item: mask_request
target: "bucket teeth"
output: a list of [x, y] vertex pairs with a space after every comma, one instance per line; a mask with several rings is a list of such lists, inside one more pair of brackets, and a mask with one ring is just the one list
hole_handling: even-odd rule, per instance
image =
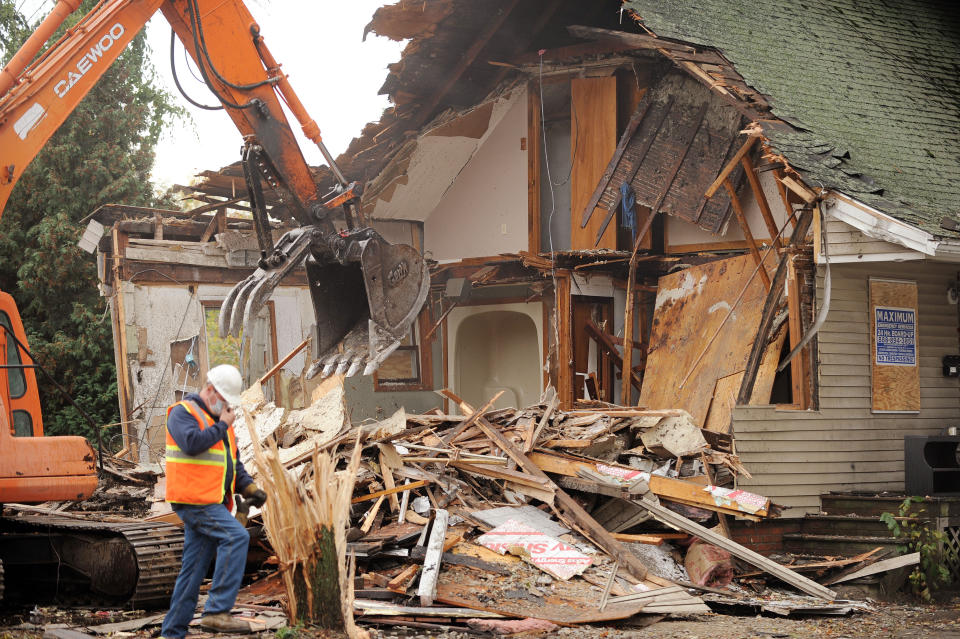
[[377, 370], [386, 358], [395, 351], [401, 342], [387, 333], [368, 320], [355, 327], [342, 341], [343, 353], [336, 346], [322, 354], [310, 368], [307, 374], [308, 379], [318, 374], [324, 377], [336, 374], [350, 376], [359, 374], [368, 375]]

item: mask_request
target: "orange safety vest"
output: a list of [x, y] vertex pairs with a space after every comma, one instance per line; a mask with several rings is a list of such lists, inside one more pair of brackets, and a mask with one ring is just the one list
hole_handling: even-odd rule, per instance
[[[225, 479], [227, 471], [227, 452], [221, 439], [207, 450], [196, 455], [189, 455], [181, 450], [167, 429], [166, 432], [166, 502], [196, 505], [206, 505], [224, 502], [224, 497], [231, 497], [235, 490], [237, 459], [237, 445], [234, 430], [231, 425], [227, 430], [229, 445], [229, 452], [234, 470], [229, 495], [225, 495]], [[167, 419], [176, 405], [181, 405], [196, 419], [201, 430], [213, 426], [216, 422], [204, 411], [192, 401], [181, 401], [170, 406], [167, 411]], [[232, 509], [232, 501], [227, 500], [228, 508]]]

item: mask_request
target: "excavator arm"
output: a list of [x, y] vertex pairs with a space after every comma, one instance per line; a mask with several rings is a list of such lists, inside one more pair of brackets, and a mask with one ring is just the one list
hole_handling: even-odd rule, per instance
[[[230, 292], [221, 309], [220, 332], [236, 334], [256, 316], [282, 278], [305, 260], [316, 319], [316, 363], [309, 374], [372, 372], [397, 346], [424, 303], [429, 287], [429, 273], [421, 256], [410, 246], [390, 244], [364, 222], [358, 208], [360, 186], [348, 183], [324, 145], [320, 133], [266, 45], [255, 20], [241, 0], [104, 0], [34, 62], [46, 40], [78, 5], [80, 0], [62, 0], [0, 74], [0, 213], [23, 170], [151, 16], [159, 9], [195, 62], [204, 80], [239, 130], [244, 142], [242, 158], [261, 256], [258, 269]], [[337, 181], [336, 189], [324, 195], [319, 191], [281, 105], [286, 104], [308, 138], [318, 145]], [[276, 211], [300, 225], [274, 244], [270, 231], [270, 216]], [[263, 195], [264, 187], [276, 190], [284, 205], [268, 212]], [[333, 222], [333, 212], [341, 210], [347, 227], [338, 231]]]

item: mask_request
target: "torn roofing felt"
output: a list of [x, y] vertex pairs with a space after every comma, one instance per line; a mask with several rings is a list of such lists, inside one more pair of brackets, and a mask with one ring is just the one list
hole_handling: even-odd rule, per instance
[[747, 83], [768, 96], [774, 115], [796, 127], [774, 126], [764, 127], [773, 147], [804, 174], [809, 184], [837, 189], [935, 235], [956, 235], [940, 228], [944, 216], [960, 217], [960, 18], [952, 2], [825, 0], [784, 3], [771, 0], [676, 0], [669, 2], [629, 0], [623, 6], [635, 11], [640, 22], [655, 35], [718, 48], [732, 63]]

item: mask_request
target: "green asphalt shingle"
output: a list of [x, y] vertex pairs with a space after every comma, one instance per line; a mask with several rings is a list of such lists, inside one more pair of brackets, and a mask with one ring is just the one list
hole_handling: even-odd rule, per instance
[[769, 0], [627, 0], [624, 6], [635, 11], [644, 25], [659, 36], [718, 48], [733, 64], [748, 84], [767, 96], [775, 115], [797, 128], [773, 127], [767, 130], [772, 143], [811, 183], [842, 191], [889, 214], [940, 236], [958, 236], [939, 227], [944, 216], [960, 220], [960, 11], [953, 2], [917, 2], [882, 0], [796, 0], [792, 3]]

